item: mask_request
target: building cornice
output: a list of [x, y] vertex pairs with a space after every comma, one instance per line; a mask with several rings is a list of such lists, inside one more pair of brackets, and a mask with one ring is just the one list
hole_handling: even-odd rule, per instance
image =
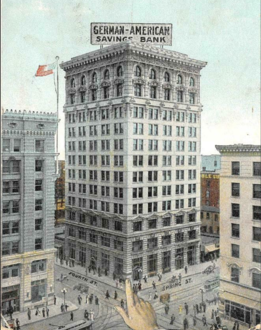
[[259, 153], [261, 157], [261, 145], [253, 145], [239, 144], [235, 144], [233, 145], [215, 145], [216, 149], [221, 153], [219, 154], [232, 154], [255, 153]]

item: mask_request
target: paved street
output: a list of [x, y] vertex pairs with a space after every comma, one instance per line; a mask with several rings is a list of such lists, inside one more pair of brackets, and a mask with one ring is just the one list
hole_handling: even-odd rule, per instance
[[[119, 304], [122, 298], [126, 306], [125, 292], [125, 288], [116, 288], [115, 282], [111, 279], [104, 276], [100, 277], [92, 274], [85, 275], [85, 269], [79, 266], [70, 268], [65, 265], [56, 264], [55, 269], [55, 290], [57, 297], [63, 298], [62, 289], [67, 288], [66, 300], [79, 307], [74, 312], [74, 321], [84, 319], [84, 312], [87, 308], [88, 312], [92, 309], [94, 313], [94, 317], [93, 330], [113, 329], [125, 330], [129, 329], [125, 324], [119, 314], [115, 311], [114, 307]], [[182, 269], [181, 272], [182, 277], [181, 286], [170, 288], [166, 288], [170, 283], [173, 273], [168, 273], [163, 275], [161, 282], [158, 281], [158, 277], [149, 278], [147, 285], [142, 280], [142, 291], [139, 292], [139, 296], [152, 303], [157, 315], [158, 324], [165, 329], [183, 329], [183, 321], [185, 314], [184, 304], [186, 301], [189, 307], [189, 312], [187, 316], [189, 323], [189, 329], [202, 329], [202, 322], [198, 321], [196, 326], [192, 327], [193, 323], [192, 319], [193, 313], [193, 304], [200, 303], [202, 298], [200, 289], [203, 289], [206, 281], [215, 278], [219, 271], [217, 266], [214, 273], [207, 275], [201, 273], [210, 263], [201, 264], [189, 267], [187, 275]], [[65, 313], [42, 321], [37, 323], [40, 329], [48, 329], [53, 330], [59, 325], [67, 325], [70, 321], [70, 313]], [[88, 294], [94, 294], [94, 300], [91, 304], [86, 302], [86, 294], [81, 292], [75, 287], [80, 284], [89, 288]], [[165, 305], [159, 301], [160, 296], [162, 293], [170, 293], [169, 311], [167, 316], [164, 309]], [[213, 299], [216, 293], [212, 291], [204, 293], [204, 300], [209, 299]], [[206, 317], [208, 322], [212, 321], [210, 316], [212, 308], [218, 307], [213, 305], [213, 307], [207, 307]], [[24, 327], [22, 322], [22, 329], [35, 330], [35, 324], [24, 325]], [[170, 317], [174, 313], [176, 319], [173, 325], [170, 325]], [[105, 296], [106, 290], [109, 290], [110, 298], [106, 300]], [[152, 281], [156, 282], [156, 290], [152, 289]], [[159, 298], [154, 300], [155, 290], [158, 294]], [[99, 298], [99, 304], [95, 305], [95, 297]], [[82, 301], [79, 305], [78, 298], [80, 294], [82, 297]], [[115, 289], [118, 295], [116, 301], [114, 298]], [[60, 279], [62, 275], [64, 279], [61, 283]], [[202, 319], [202, 313], [197, 316]], [[179, 270], [174, 274], [178, 276]], [[178, 310], [182, 305], [182, 311]]]

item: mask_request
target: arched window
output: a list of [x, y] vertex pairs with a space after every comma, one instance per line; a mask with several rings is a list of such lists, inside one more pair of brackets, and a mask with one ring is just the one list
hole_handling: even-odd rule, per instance
[[150, 79], [156, 79], [156, 71], [153, 69], [151, 69], [150, 74]]
[[117, 69], [117, 76], [120, 77], [124, 74], [123, 73], [122, 66], [119, 66]]
[[141, 68], [138, 66], [136, 66], [135, 72], [135, 76], [140, 77], [141, 75]]
[[71, 80], [71, 88], [75, 88], [75, 79], [73, 77]]
[[104, 79], [107, 80], [110, 78], [109, 70], [107, 68], [104, 73]]
[[177, 79], [177, 83], [180, 84], [182, 84], [183, 80], [181, 75], [178, 75]]
[[86, 79], [84, 75], [81, 77], [81, 85], [85, 85], [86, 83]]
[[97, 82], [97, 74], [95, 71], [92, 76], [92, 81], [93, 83]]
[[190, 86], [195, 86], [195, 82], [194, 78], [191, 77], [190, 80]]
[[170, 76], [168, 72], [165, 72], [164, 77], [165, 82], [169, 82], [170, 80]]

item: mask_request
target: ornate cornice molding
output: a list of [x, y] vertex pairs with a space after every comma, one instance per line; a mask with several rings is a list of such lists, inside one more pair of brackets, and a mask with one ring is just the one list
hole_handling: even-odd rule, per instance
[[120, 78], [118, 78], [114, 80], [114, 85], [123, 84], [124, 83], [124, 79]]
[[2, 133], [8, 135], [40, 135], [45, 135], [45, 136], [49, 135], [53, 135], [56, 133], [53, 131], [40, 131], [26, 130], [3, 130]]
[[101, 84], [102, 89], [103, 88], [106, 87], [110, 87], [111, 85], [112, 84], [108, 81], [103, 81]]
[[140, 78], [136, 78], [132, 80], [133, 84], [138, 84], [142, 85], [145, 84], [145, 83], [144, 79]]

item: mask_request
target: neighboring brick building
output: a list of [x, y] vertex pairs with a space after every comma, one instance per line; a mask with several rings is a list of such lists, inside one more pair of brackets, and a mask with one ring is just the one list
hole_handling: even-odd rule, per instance
[[219, 173], [213, 172], [203, 172], [205, 171], [201, 172], [201, 206], [209, 206], [217, 208], [219, 208], [220, 189], [219, 186]]
[[160, 272], [169, 272], [199, 262], [200, 228], [200, 155], [201, 133], [200, 73], [206, 62], [190, 59], [187, 55], [156, 47], [127, 42], [118, 44], [75, 57], [61, 64], [66, 76], [66, 102], [64, 106], [66, 135], [66, 230], [65, 235], [66, 245], [65, 250], [66, 256], [81, 264], [96, 268], [107, 269], [110, 276], [114, 273], [121, 278], [131, 277], [136, 280], [145, 274], [152, 276]]
[[11, 305], [15, 311], [23, 311], [36, 306], [43, 306], [49, 300], [53, 301], [52, 297], [54, 293], [54, 258], [55, 254], [54, 243], [55, 179], [55, 133], [57, 129], [57, 116], [51, 113], [43, 113], [6, 110], [2, 116], [2, 158], [3, 162], [2, 173], [3, 188], [2, 195], [2, 256], [1, 260], [2, 272], [2, 314], [6, 313]]

